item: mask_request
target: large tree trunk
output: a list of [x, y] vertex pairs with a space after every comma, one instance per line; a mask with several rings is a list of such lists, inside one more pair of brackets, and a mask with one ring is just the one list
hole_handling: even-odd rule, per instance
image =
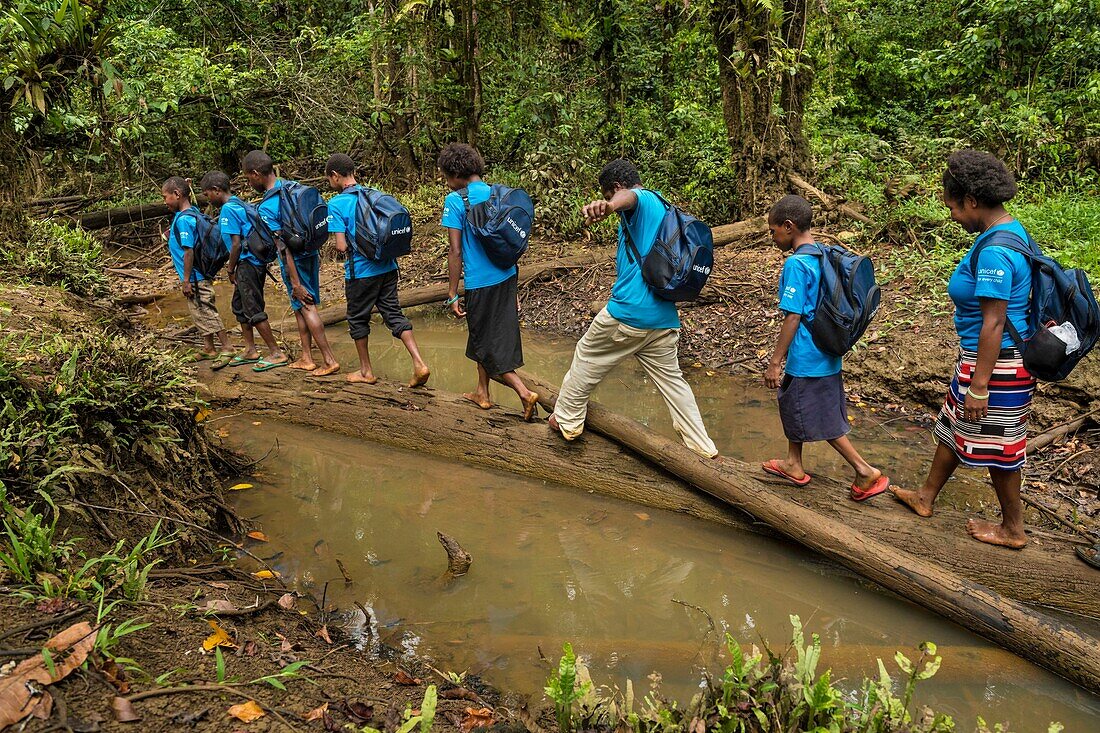
[[736, 174], [739, 211], [744, 218], [761, 212], [786, 190], [786, 175], [793, 171], [806, 172], [810, 165], [808, 144], [802, 131], [802, 117], [805, 98], [809, 91], [811, 78], [800, 69], [792, 78], [771, 68], [775, 61], [776, 46], [786, 47], [790, 42], [799, 53], [804, 41], [807, 15], [807, 0], [785, 0], [783, 20], [778, 23], [765, 5], [755, 0], [717, 0], [711, 18], [718, 53], [719, 75], [728, 140], [731, 148], [731, 166]]

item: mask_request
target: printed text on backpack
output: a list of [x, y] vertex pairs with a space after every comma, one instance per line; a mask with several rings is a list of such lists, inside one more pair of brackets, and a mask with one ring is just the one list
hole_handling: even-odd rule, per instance
[[279, 195], [281, 235], [283, 242], [292, 255], [300, 255], [318, 251], [328, 239], [327, 219], [328, 215], [327, 204], [316, 188], [292, 181], [288, 181], [277, 189]]
[[527, 249], [534, 218], [534, 206], [530, 197], [524, 190], [510, 188], [501, 184], [493, 184], [487, 201], [474, 205], [470, 204], [466, 187], [458, 191], [464, 203], [467, 223], [470, 227], [475, 239], [482, 247], [489, 260], [498, 267], [503, 269], [515, 266]]
[[1032, 275], [1029, 320], [1031, 338], [1024, 340], [1015, 325], [1007, 318], [1004, 324], [1013, 341], [1023, 354], [1024, 367], [1035, 377], [1044, 381], [1061, 381], [1093, 349], [1100, 337], [1100, 310], [1085, 272], [1078, 269], [1064, 270], [1058, 262], [1042, 254], [1033, 240], [1025, 241], [1013, 232], [997, 231], [973, 249], [970, 262], [972, 270], [976, 270], [979, 253], [987, 246], [1000, 246], [1020, 253], [1029, 259]]
[[412, 223], [409, 211], [395, 197], [375, 189], [360, 188], [355, 191], [358, 199], [355, 216], [355, 247], [367, 259], [375, 261], [386, 261], [409, 254], [411, 250], [412, 236]]
[[623, 229], [628, 255], [633, 262], [640, 262], [642, 278], [657, 297], [670, 302], [695, 301], [713, 269], [713, 240], [710, 227], [667, 201], [657, 193], [653, 192], [665, 207], [666, 211], [651, 248], [643, 259], [624, 220]]

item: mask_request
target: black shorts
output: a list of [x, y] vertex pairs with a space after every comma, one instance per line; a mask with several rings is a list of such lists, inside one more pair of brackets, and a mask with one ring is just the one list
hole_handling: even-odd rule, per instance
[[786, 438], [794, 444], [837, 439], [847, 434], [851, 427], [847, 418], [846, 401], [842, 373], [820, 377], [801, 377], [785, 375], [778, 392], [779, 411]]
[[266, 274], [266, 268], [257, 266], [247, 261], [239, 261], [235, 272], [236, 280], [232, 302], [232, 310], [238, 322], [242, 324], [254, 326], [269, 319], [265, 311], [264, 289]]
[[465, 302], [466, 316], [469, 332], [466, 356], [481, 365], [490, 375], [495, 377], [522, 367], [523, 361], [517, 302], [517, 275], [497, 285], [465, 291]]
[[394, 270], [387, 273], [365, 278], [346, 280], [347, 318], [351, 337], [355, 340], [366, 338], [370, 332], [370, 320], [373, 309], [377, 309], [385, 324], [395, 338], [400, 338], [401, 334], [412, 329], [412, 325], [404, 315], [399, 304], [398, 293], [398, 271]]

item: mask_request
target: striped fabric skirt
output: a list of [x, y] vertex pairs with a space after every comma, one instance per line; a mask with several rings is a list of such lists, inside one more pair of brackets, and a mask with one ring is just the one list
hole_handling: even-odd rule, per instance
[[964, 410], [965, 393], [971, 382], [977, 356], [975, 351], [962, 350], [948, 393], [935, 425], [934, 434], [938, 441], [951, 448], [963, 464], [973, 467], [989, 467], [1009, 471], [1019, 470], [1025, 462], [1026, 432], [1036, 380], [1024, 367], [1020, 351], [1014, 348], [1002, 349], [988, 385], [989, 397], [987, 416], [979, 423], [966, 421]]

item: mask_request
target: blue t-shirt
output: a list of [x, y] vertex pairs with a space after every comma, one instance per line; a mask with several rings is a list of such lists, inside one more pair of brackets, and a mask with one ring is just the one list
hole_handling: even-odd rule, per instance
[[[948, 293], [955, 305], [954, 324], [963, 349], [976, 351], [983, 321], [980, 299], [987, 298], [1007, 301], [1007, 317], [1025, 340], [1030, 336], [1029, 323], [1031, 280], [1031, 267], [1028, 259], [1021, 253], [994, 244], [983, 247], [978, 259], [976, 277], [970, 265], [975, 247], [999, 231], [1012, 232], [1027, 242], [1027, 233], [1018, 221], [1013, 220], [990, 228], [976, 238], [975, 243], [956, 268], [948, 283]], [[1002, 348], [1014, 347], [1014, 343], [1006, 326], [1002, 338]]]
[[[174, 215], [169, 234], [168, 244], [172, 262], [182, 283], [184, 279], [184, 260], [185, 250], [193, 248], [195, 244], [197, 224], [195, 216], [199, 214], [199, 210], [192, 205], [186, 210], [178, 212]], [[199, 281], [204, 279], [203, 274], [192, 265], [192, 281]]]
[[349, 280], [366, 278], [388, 273], [397, 269], [396, 260], [392, 259], [380, 261], [371, 260], [364, 256], [355, 245], [356, 228], [356, 216], [359, 197], [355, 192], [364, 188], [357, 184], [346, 188], [328, 201], [328, 232], [333, 233], [344, 233], [348, 249], [345, 265], [345, 278]]
[[814, 316], [819, 293], [821, 277], [821, 257], [812, 253], [817, 248], [804, 244], [785, 260], [779, 284], [779, 308], [787, 314], [800, 314], [801, 321], [788, 350], [784, 372], [794, 377], [823, 377], [839, 373], [842, 369], [842, 357], [824, 353], [816, 344], [808, 327]]
[[639, 255], [644, 258], [651, 250], [666, 212], [664, 205], [654, 192], [640, 188], [633, 188], [638, 200], [633, 210], [620, 215], [616, 261], [616, 278], [607, 307], [609, 314], [631, 327], [642, 329], [675, 329], [681, 326], [675, 303], [657, 298], [643, 279], [640, 264], [628, 254], [624, 227], [628, 228]]
[[[462, 251], [464, 286], [466, 290], [495, 286], [517, 274], [516, 266], [502, 269], [498, 267], [488, 258], [483, 248], [466, 225], [466, 214], [463, 200], [459, 192], [453, 191], [446, 196], [441, 223], [443, 227], [462, 231]], [[482, 181], [474, 181], [467, 186], [470, 205], [476, 205], [490, 199], [490, 186]]]
[[221, 209], [219, 213], [219, 225], [223, 241], [228, 251], [232, 251], [232, 235], [238, 235], [242, 241], [242, 245], [238, 262], [248, 262], [258, 267], [264, 267], [262, 263], [244, 246], [244, 242], [252, 231], [252, 226], [249, 220], [242, 201], [236, 196], [231, 196]]

